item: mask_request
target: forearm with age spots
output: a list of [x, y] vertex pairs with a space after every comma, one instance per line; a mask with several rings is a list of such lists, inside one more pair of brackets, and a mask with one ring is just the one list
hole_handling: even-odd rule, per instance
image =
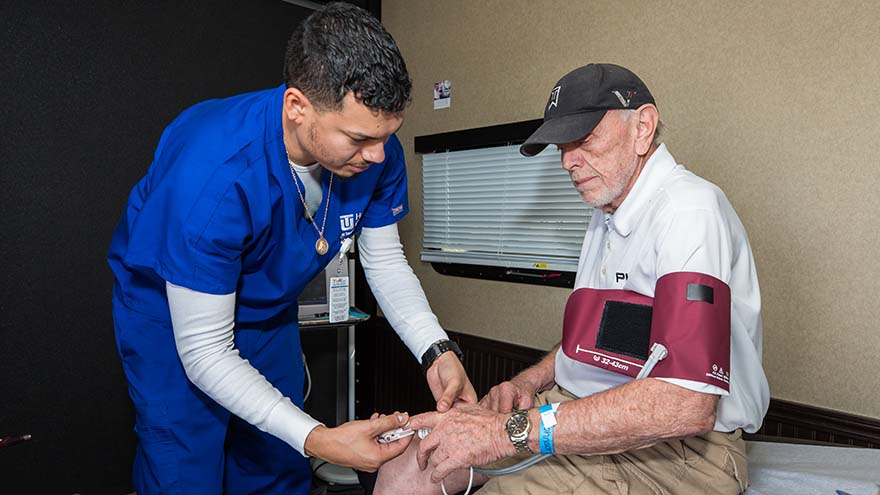
[[[652, 378], [633, 381], [592, 396], [565, 403], [560, 406], [557, 415], [558, 423], [554, 431], [554, 447], [557, 454], [610, 454], [649, 446], [661, 441], [698, 435], [713, 430], [718, 396], [696, 392]], [[535, 408], [529, 413], [533, 426], [529, 438], [530, 447], [536, 452], [540, 450], [538, 441], [540, 428], [540, 418]]]

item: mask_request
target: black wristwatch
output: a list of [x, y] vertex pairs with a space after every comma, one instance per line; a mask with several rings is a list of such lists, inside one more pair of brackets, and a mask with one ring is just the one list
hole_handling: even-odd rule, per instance
[[423, 371], [425, 374], [438, 357], [447, 351], [451, 351], [455, 353], [459, 360], [463, 362], [464, 357], [462, 352], [459, 347], [454, 341], [444, 339], [433, 343], [425, 352], [422, 356], [421, 361]]

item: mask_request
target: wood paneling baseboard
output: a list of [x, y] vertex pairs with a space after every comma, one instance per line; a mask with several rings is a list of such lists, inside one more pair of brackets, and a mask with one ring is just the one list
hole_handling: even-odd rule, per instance
[[880, 448], [880, 420], [783, 400], [771, 398], [769, 408], [762, 427], [756, 434], [765, 437], [777, 437], [869, 448]]
[[[413, 414], [433, 409], [434, 402], [417, 361], [392, 330], [384, 318], [376, 317], [356, 328], [356, 417], [365, 419], [373, 412], [407, 411]], [[880, 419], [869, 418], [778, 399], [772, 399], [763, 426], [755, 435], [765, 439], [769, 437], [804, 440], [868, 448], [880, 448]], [[509, 378], [536, 362], [545, 355], [546, 351], [449, 331], [450, 338], [459, 343], [465, 356], [465, 367], [479, 396], [483, 395], [494, 385]]]

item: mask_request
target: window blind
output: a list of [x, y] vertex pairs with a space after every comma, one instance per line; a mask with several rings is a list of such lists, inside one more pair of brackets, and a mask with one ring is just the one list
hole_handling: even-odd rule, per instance
[[560, 153], [552, 146], [532, 158], [520, 155], [518, 145], [459, 151], [423, 154], [423, 186], [424, 232], [421, 256], [422, 261], [576, 272], [581, 245], [593, 210], [584, 204], [561, 165]]

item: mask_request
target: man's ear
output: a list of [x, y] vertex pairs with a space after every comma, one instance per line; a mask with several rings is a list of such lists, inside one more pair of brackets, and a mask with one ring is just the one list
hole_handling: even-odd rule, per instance
[[642, 156], [647, 154], [651, 148], [659, 119], [659, 113], [655, 105], [649, 103], [641, 106], [637, 111], [638, 113], [637, 131], [635, 145], [637, 155]]
[[302, 120], [306, 113], [312, 109], [312, 103], [298, 88], [290, 87], [285, 90], [283, 101], [283, 112], [288, 119], [298, 124], [302, 124]]

